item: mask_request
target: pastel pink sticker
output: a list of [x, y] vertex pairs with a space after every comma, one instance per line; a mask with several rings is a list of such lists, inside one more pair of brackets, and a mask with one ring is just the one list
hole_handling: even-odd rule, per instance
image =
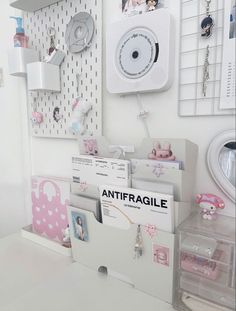
[[80, 191], [85, 192], [87, 190], [88, 186], [86, 182], [80, 182], [79, 186], [80, 190]]
[[169, 248], [155, 244], [153, 244], [153, 261], [158, 264], [160, 264], [165, 266], [169, 266]]
[[145, 226], [145, 230], [147, 234], [148, 232], [148, 235], [152, 238], [157, 235], [157, 227], [154, 225], [148, 224]]

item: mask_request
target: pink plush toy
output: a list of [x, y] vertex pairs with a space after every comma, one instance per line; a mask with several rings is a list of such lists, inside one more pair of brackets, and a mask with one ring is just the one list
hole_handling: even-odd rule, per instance
[[98, 153], [97, 140], [92, 138], [87, 138], [83, 140], [85, 152], [86, 154], [93, 155], [93, 156], [98, 155]]
[[72, 108], [72, 117], [69, 125], [69, 129], [72, 133], [77, 134], [83, 135], [85, 132], [86, 131], [85, 120], [89, 112], [92, 108], [92, 104], [89, 101], [82, 98], [76, 98], [73, 103]]
[[198, 194], [196, 197], [196, 203], [200, 205], [202, 218], [208, 220], [216, 219], [217, 213], [217, 209], [224, 209], [225, 205], [224, 201], [222, 199], [215, 195], [211, 194]]
[[148, 155], [149, 160], [150, 159], [157, 160], [174, 161], [176, 158], [173, 154], [171, 150], [171, 146], [170, 143], [166, 142], [162, 145], [164, 146], [162, 148], [159, 142], [156, 142], [152, 151], [153, 152]]
[[34, 111], [33, 113], [32, 111], [32, 115], [31, 120], [33, 124], [38, 124], [38, 125], [42, 123], [43, 121], [43, 114], [39, 112]]

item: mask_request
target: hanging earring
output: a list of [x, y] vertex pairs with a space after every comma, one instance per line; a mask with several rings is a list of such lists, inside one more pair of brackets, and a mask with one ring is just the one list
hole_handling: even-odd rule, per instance
[[141, 225], [138, 225], [137, 229], [136, 240], [134, 250], [135, 254], [134, 255], [134, 259], [137, 259], [142, 256], [143, 252], [143, 242], [141, 232]]
[[210, 78], [209, 71], [209, 44], [206, 49], [206, 53], [205, 58], [203, 72], [203, 77], [202, 92], [204, 97], [206, 97], [207, 87], [207, 82]]
[[202, 31], [201, 36], [206, 38], [206, 39], [210, 37], [212, 34], [212, 29], [214, 25], [214, 23], [213, 19], [210, 14], [210, 6], [211, 0], [205, 0], [206, 2], [206, 17], [202, 20], [201, 25]]

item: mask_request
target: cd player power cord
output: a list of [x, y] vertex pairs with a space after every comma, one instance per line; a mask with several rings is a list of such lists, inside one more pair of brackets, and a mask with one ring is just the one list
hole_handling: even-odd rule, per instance
[[141, 98], [141, 94], [139, 93], [136, 94], [137, 100], [137, 101], [140, 111], [138, 115], [138, 117], [141, 121], [142, 120], [144, 127], [146, 135], [146, 137], [150, 138], [150, 133], [148, 128], [147, 119], [147, 118], [149, 114], [149, 112], [144, 109]]

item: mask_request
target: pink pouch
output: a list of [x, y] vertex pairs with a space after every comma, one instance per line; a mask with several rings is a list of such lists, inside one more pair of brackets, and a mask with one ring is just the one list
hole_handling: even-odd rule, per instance
[[67, 227], [68, 223], [67, 214], [67, 206], [69, 205], [69, 201], [70, 187], [68, 182], [64, 181], [51, 179], [40, 177], [32, 177], [32, 217], [33, 215], [32, 225], [33, 231], [39, 234], [47, 237], [54, 240], [61, 242], [63, 241], [63, 232]]
[[216, 280], [219, 274], [219, 266], [216, 262], [203, 258], [191, 254], [183, 253], [182, 252], [181, 259], [181, 268], [186, 271], [197, 274], [204, 277], [212, 280]]

